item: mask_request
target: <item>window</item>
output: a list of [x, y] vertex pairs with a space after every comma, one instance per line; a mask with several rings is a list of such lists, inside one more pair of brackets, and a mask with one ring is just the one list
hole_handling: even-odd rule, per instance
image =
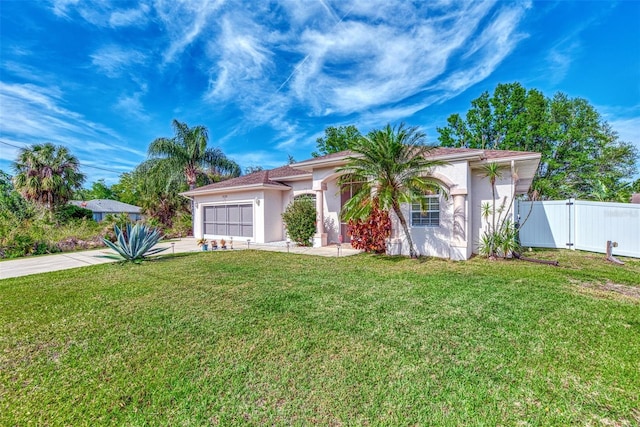
[[437, 195], [430, 195], [424, 196], [424, 209], [421, 205], [420, 201], [413, 201], [411, 208], [411, 227], [418, 227], [422, 226], [429, 227], [438, 227], [440, 218], [440, 196], [436, 194]]
[[231, 205], [211, 206], [204, 207], [203, 222], [203, 228], [204, 234], [222, 236], [253, 237], [253, 206], [250, 204], [235, 204]]

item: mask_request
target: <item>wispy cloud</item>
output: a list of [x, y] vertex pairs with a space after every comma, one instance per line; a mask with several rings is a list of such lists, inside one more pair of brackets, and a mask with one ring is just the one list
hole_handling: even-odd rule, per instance
[[[268, 24], [263, 17], [251, 9], [229, 7], [221, 21], [221, 30], [208, 42], [212, 60], [210, 87], [207, 98], [210, 102], [234, 102], [246, 115], [245, 119], [260, 124], [278, 125], [281, 139], [277, 147], [284, 148], [298, 130], [297, 123], [291, 121], [289, 112], [296, 111], [310, 117], [332, 116], [337, 118], [358, 114], [357, 120], [364, 123], [383, 118], [389, 121], [405, 118], [435, 103], [450, 99], [490, 75], [526, 35], [517, 30], [530, 3], [515, 4], [479, 2], [458, 4], [389, 2], [373, 5], [367, 1], [343, 2], [332, 4], [326, 1], [313, 2], [283, 2], [284, 21], [272, 26], [274, 17], [270, 15]], [[273, 58], [292, 58], [284, 65]], [[411, 97], [410, 105], [397, 105]]]
[[143, 26], [147, 24], [150, 8], [147, 4], [140, 4], [138, 8], [127, 9], [123, 10], [116, 10], [112, 12], [109, 18], [109, 23], [111, 27], [134, 26]]
[[[208, 44], [207, 51], [210, 57], [217, 59], [213, 72], [210, 92], [205, 96], [209, 98], [221, 98], [225, 100], [236, 95], [238, 80], [244, 82], [244, 86], [252, 84], [258, 85], [262, 78], [273, 69], [272, 54], [264, 45], [259, 37], [262, 29], [251, 22], [244, 23], [244, 25], [232, 21], [231, 17], [225, 16], [222, 20], [222, 31], [218, 38]], [[259, 88], [253, 87], [254, 91], [245, 92], [244, 96], [249, 96]]]
[[136, 92], [131, 95], [123, 95], [119, 97], [115, 106], [115, 109], [120, 111], [124, 115], [131, 116], [137, 120], [143, 122], [148, 122], [150, 118], [149, 114], [148, 114], [142, 101], [142, 97], [144, 96], [144, 92]]
[[[11, 111], [11, 120], [2, 121], [0, 128], [0, 136], [3, 140], [14, 141], [19, 145], [47, 142], [66, 146], [83, 161], [86, 159], [111, 170], [124, 166], [127, 170], [132, 159], [143, 159], [146, 154], [136, 149], [129, 147], [117, 132], [98, 123], [88, 120], [81, 114], [68, 109], [64, 105], [65, 93], [55, 85], [42, 86], [31, 84], [11, 84], [0, 82], [0, 104], [4, 111]], [[96, 160], [96, 153], [101, 153], [101, 161]], [[128, 153], [127, 157], [121, 154]]]
[[224, 0], [157, 0], [155, 4], [156, 13], [166, 32], [169, 40], [169, 45], [164, 54], [164, 63], [171, 63], [189, 46], [204, 35], [211, 26], [215, 26], [216, 20], [213, 14], [224, 4]]
[[124, 47], [117, 45], [108, 45], [99, 49], [91, 55], [92, 64], [97, 67], [99, 71], [111, 78], [119, 77], [128, 70], [137, 66], [144, 65], [148, 60], [147, 56], [143, 53], [134, 49]]
[[54, 14], [59, 17], [69, 19], [73, 19], [74, 14], [78, 15], [87, 22], [100, 27], [109, 27], [113, 28], [133, 26], [137, 27], [141, 27], [146, 25], [148, 21], [150, 8], [148, 4], [141, 2], [134, 8], [129, 8], [121, 9], [120, 6], [128, 4], [124, 2], [116, 2], [97, 0], [93, 1], [89, 0], [51, 0], [51, 8]]

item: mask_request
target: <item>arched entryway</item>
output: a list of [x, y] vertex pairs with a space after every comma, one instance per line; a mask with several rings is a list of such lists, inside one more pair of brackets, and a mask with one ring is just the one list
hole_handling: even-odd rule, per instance
[[348, 183], [341, 186], [340, 197], [340, 234], [343, 243], [351, 243], [351, 237], [348, 232], [347, 222], [344, 221], [342, 217], [342, 212], [345, 204], [362, 188], [362, 183]]

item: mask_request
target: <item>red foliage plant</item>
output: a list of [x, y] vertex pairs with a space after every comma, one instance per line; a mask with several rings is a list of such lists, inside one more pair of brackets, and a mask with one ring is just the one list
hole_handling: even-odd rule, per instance
[[391, 221], [388, 211], [380, 209], [377, 200], [374, 200], [371, 212], [369, 216], [362, 220], [350, 220], [348, 223], [348, 231], [351, 236], [351, 244], [353, 248], [365, 250], [366, 252], [379, 253], [384, 253], [386, 250], [386, 242], [391, 233]]

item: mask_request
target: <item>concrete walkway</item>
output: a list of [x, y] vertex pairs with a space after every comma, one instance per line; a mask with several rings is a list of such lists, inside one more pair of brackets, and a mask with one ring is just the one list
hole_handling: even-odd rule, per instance
[[[33, 274], [77, 268], [90, 265], [117, 262], [113, 259], [103, 256], [116, 253], [110, 249], [102, 248], [92, 250], [28, 257], [0, 262], [0, 279], [24, 276]], [[362, 251], [353, 249], [349, 245], [344, 245], [338, 249], [335, 245], [319, 248], [295, 247], [291, 244], [288, 249], [284, 243], [274, 244], [252, 244], [247, 245], [246, 240], [244, 243], [234, 242], [234, 250], [246, 250], [247, 248], [267, 251], [284, 252], [330, 257], [354, 255]], [[194, 238], [183, 238], [159, 243], [158, 246], [170, 248], [159, 255], [174, 253], [195, 252], [201, 251]]]

